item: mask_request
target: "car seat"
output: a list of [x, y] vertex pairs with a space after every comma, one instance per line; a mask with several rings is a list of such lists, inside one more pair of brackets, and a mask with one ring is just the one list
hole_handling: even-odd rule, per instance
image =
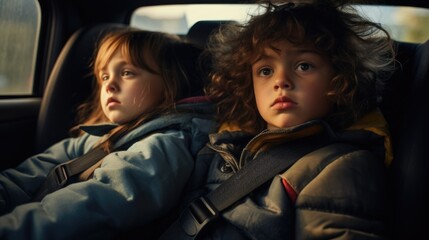
[[36, 133], [36, 152], [41, 152], [51, 145], [64, 138], [69, 136], [68, 131], [75, 123], [75, 111], [78, 105], [87, 99], [91, 93], [93, 85], [92, 71], [90, 67], [90, 62], [98, 40], [106, 32], [125, 27], [127, 25], [115, 24], [100, 24], [80, 29], [72, 35], [63, 48], [57, 60], [49, 77], [47, 86], [44, 92], [38, 119], [38, 123]]
[[419, 44], [397, 42], [397, 52], [398, 68], [395, 73], [389, 80], [382, 94], [380, 107], [391, 129], [394, 159], [389, 169], [389, 187], [386, 201], [390, 208], [388, 214], [390, 239], [419, 239], [426, 234], [426, 219], [429, 215], [429, 163], [427, 151], [428, 145], [426, 139], [429, 135], [429, 102], [426, 97], [429, 86], [429, 41]]
[[223, 25], [229, 23], [236, 22], [234, 21], [212, 21], [206, 20], [208, 21], [198, 21], [193, 25], [191, 27], [186, 35], [186, 37], [189, 41], [190, 42], [195, 44], [200, 47], [205, 47], [208, 41], [210, 35], [216, 31]]

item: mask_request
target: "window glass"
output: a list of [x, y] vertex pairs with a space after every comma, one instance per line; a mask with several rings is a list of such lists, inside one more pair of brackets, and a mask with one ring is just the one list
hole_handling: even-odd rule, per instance
[[249, 14], [252, 14], [256, 13], [257, 9], [255, 5], [247, 4], [192, 4], [188, 5], [169, 5], [145, 7], [141, 7], [134, 12], [132, 16], [130, 25], [135, 27], [155, 31], [162, 31], [179, 34], [186, 34], [189, 28], [196, 22], [202, 20], [233, 20], [241, 22], [247, 20]]
[[[171, 5], [144, 7], [137, 9], [132, 16], [130, 25], [139, 28], [156, 31], [162, 31], [179, 34], [186, 34], [189, 28], [196, 22], [200, 20], [232, 20], [240, 22], [248, 20], [249, 15], [258, 14], [258, 9], [256, 5], [246, 4], [197, 4], [193, 5]], [[372, 20], [381, 24], [386, 28], [395, 40], [410, 42], [423, 42], [429, 38], [429, 10], [421, 8], [407, 7], [379, 6], [372, 6], [364, 5], [357, 8], [360, 12]]]
[[0, 27], [1, 31], [0, 40], [0, 47], [1, 51], [0, 58], [0, 95], [28, 95], [32, 94], [33, 88], [33, 81], [38, 40], [38, 36], [40, 27], [40, 7], [37, 0], [0, 0]]
[[429, 39], [429, 28], [427, 27], [429, 24], [429, 9], [410, 7], [403, 7], [385, 6], [381, 7], [371, 6], [362, 6], [357, 9], [363, 14], [365, 14], [368, 18], [383, 25], [389, 32], [392, 36], [393, 39], [408, 42], [423, 42]]

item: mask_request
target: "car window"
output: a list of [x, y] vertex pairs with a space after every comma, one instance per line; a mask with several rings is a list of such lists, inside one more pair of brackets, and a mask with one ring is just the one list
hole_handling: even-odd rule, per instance
[[[259, 10], [256, 5], [248, 4], [191, 4], [189, 5], [171, 5], [144, 7], [137, 9], [132, 15], [130, 25], [136, 27], [143, 29], [157, 31], [164, 31], [183, 35], [187, 33], [188, 29], [196, 22], [200, 20], [232, 20], [240, 22], [246, 21], [250, 15], [258, 14]], [[423, 42], [429, 38], [429, 10], [425, 8], [364, 5], [360, 5], [356, 8], [360, 13], [365, 15], [372, 20], [381, 24], [386, 28], [395, 40], [409, 42]]]
[[0, 96], [5, 95], [31, 95], [33, 90], [33, 79], [35, 66], [37, 45], [38, 45], [38, 37], [40, 26], [40, 8], [39, 3], [35, 0], [0, 0], [0, 27], [1, 31], [0, 42], [0, 47], [1, 51], [0, 58]]

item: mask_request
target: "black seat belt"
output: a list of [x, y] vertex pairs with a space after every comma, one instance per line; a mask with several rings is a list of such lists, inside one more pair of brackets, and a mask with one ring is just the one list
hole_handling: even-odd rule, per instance
[[70, 178], [79, 174], [83, 172], [95, 164], [109, 153], [101, 147], [95, 147], [85, 154], [80, 157], [76, 158], [64, 163], [58, 165], [51, 170], [44, 182], [37, 192], [33, 197], [33, 201], [40, 201], [44, 196], [57, 190], [65, 186]]
[[[190, 203], [182, 212], [178, 218], [163, 234], [160, 239], [162, 240], [171, 239], [195, 239], [200, 231], [209, 223], [218, 217], [219, 213], [264, 183], [271, 179], [277, 174], [287, 169], [306, 154], [331, 143], [327, 138], [314, 140], [306, 140], [305, 144], [298, 144], [285, 148], [279, 146], [267, 152], [262, 153], [260, 156], [249, 162], [239, 171], [225, 181], [217, 188], [208, 194], [197, 199]], [[334, 155], [345, 153], [337, 151]]]
[[[63, 187], [68, 184], [71, 178], [80, 174], [84, 172], [89, 176], [90, 173], [85, 172], [87, 170], [99, 162], [103, 158], [110, 153], [101, 146], [99, 145], [92, 149], [88, 152], [81, 156], [64, 163], [58, 165], [51, 170], [44, 182], [41, 186], [37, 192], [33, 197], [32, 201], [40, 201], [44, 196], [57, 190]], [[130, 145], [138, 140], [142, 139], [151, 134], [162, 132], [165, 128], [150, 132], [143, 135], [129, 140], [112, 150], [111, 152], [123, 150], [130, 146]], [[120, 136], [124, 136], [128, 132], [123, 132], [114, 137], [118, 140]], [[178, 124], [174, 124], [166, 128], [178, 128]], [[91, 169], [95, 171], [95, 168]]]

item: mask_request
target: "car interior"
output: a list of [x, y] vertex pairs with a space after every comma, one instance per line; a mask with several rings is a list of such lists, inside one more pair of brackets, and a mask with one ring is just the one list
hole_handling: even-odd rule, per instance
[[[47, 0], [39, 0], [42, 9], [60, 9], [58, 13], [47, 14], [42, 22], [42, 40], [47, 41], [56, 38], [55, 45], [50, 46], [49, 58], [38, 64], [46, 66], [38, 70], [39, 76], [45, 76], [46, 81], [40, 84], [40, 104], [35, 107], [31, 107], [31, 111], [37, 112], [37, 117], [23, 131], [34, 135], [34, 139], [19, 141], [21, 145], [32, 146], [28, 154], [42, 151], [54, 143], [68, 136], [68, 131], [75, 122], [75, 113], [73, 109], [88, 98], [93, 86], [91, 71], [89, 64], [97, 42], [104, 33], [120, 28], [128, 26], [130, 11], [138, 7], [145, 6], [185, 3], [231, 3], [231, 1], [185, 1], [125, 0], [121, 1], [81, 0], [67, 0], [63, 1]], [[395, 40], [395, 46], [397, 65], [395, 72], [379, 95], [381, 110], [389, 124], [392, 138], [394, 160], [388, 170], [389, 187], [386, 191], [386, 204], [390, 207], [387, 215], [389, 226], [387, 230], [391, 239], [418, 239], [426, 233], [426, 216], [429, 216], [429, 162], [426, 157], [428, 147], [426, 138], [429, 134], [429, 102], [425, 97], [429, 88], [429, 41], [414, 43]], [[195, 23], [183, 37], [203, 48], [209, 35], [228, 20], [206, 20]], [[429, 8], [429, 3], [424, 0], [416, 1], [397, 0], [393, 1], [374, 1], [374, 4], [413, 6]], [[2, 134], [10, 126], [0, 122], [0, 130]], [[1, 165], [4, 167], [19, 164], [18, 160], [11, 160], [11, 164]], [[47, 31], [55, 31], [59, 32], [50, 36]], [[5, 157], [10, 158], [14, 151]], [[8, 109], [14, 108], [10, 104]], [[4, 107], [0, 111], [6, 111]]]

